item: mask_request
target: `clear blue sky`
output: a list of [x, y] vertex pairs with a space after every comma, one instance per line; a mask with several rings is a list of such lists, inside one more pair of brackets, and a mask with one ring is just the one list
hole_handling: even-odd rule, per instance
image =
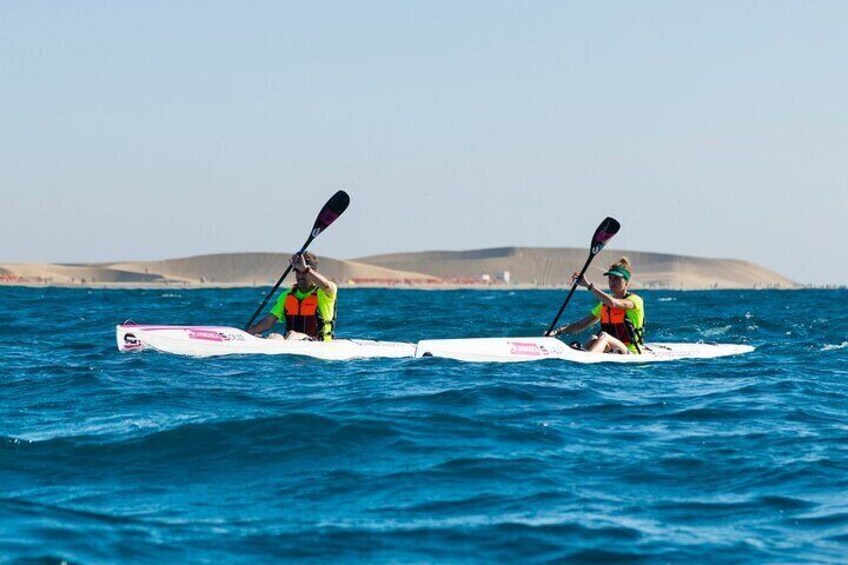
[[624, 226], [611, 247], [751, 260], [805, 283], [848, 283], [842, 232], [848, 208], [848, 2], [328, 2], [55, 2], [0, 3], [0, 261], [98, 261], [166, 258], [214, 252], [295, 250], [302, 243], [318, 209], [335, 190], [344, 188], [353, 196], [350, 210], [313, 246], [317, 253], [346, 259], [383, 252], [504, 246], [584, 246], [602, 217], [613, 214]]

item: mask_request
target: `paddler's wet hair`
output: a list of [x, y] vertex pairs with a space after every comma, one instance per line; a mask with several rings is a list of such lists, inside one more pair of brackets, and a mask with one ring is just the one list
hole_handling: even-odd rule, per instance
[[317, 268], [318, 260], [316, 256], [310, 252], [305, 252], [303, 256], [306, 263], [309, 267], [314, 269]]
[[629, 282], [631, 277], [632, 271], [628, 257], [622, 257], [612, 265], [604, 275], [611, 276], [616, 276], [624, 279], [625, 281]]

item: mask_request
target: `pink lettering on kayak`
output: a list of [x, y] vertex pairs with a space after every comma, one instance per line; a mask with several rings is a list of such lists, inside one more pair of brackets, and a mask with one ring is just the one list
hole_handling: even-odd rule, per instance
[[514, 355], [537, 356], [543, 355], [543, 351], [537, 344], [530, 342], [509, 342], [510, 348], [510, 353]]
[[189, 338], [193, 339], [211, 341], [216, 341], [220, 342], [224, 341], [224, 340], [220, 333], [212, 331], [186, 329]]

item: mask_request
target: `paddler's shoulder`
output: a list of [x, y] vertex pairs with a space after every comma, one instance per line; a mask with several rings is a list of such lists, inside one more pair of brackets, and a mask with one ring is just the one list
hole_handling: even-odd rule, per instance
[[284, 301], [288, 295], [292, 293], [292, 288], [289, 287], [282, 290], [279, 295], [277, 299], [277, 303], [280, 303]]
[[338, 287], [335, 282], [329, 281], [329, 290], [325, 291], [319, 287], [318, 289], [318, 293], [326, 298], [330, 300], [335, 300], [337, 296], [338, 292]]

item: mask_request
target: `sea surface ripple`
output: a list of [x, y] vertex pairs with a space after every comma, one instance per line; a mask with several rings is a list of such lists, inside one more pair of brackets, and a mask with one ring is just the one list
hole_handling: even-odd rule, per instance
[[[578, 365], [555, 361], [516, 364], [468, 364], [435, 359], [370, 360], [331, 362], [295, 357], [242, 357], [195, 359], [154, 353], [120, 354], [115, 347], [114, 326], [129, 318], [141, 323], [241, 326], [263, 296], [264, 289], [86, 290], [0, 287], [0, 562], [237, 562], [273, 560], [319, 562], [428, 562], [845, 563], [848, 558], [848, 298], [848, 291], [778, 291], [644, 292], [651, 340], [749, 343], [758, 349], [740, 357], [649, 365]], [[420, 291], [356, 289], [340, 292], [338, 330], [342, 336], [411, 341], [427, 338], [540, 335], [565, 295], [558, 291]], [[581, 318], [592, 305], [587, 293], [577, 293], [563, 320]]]

